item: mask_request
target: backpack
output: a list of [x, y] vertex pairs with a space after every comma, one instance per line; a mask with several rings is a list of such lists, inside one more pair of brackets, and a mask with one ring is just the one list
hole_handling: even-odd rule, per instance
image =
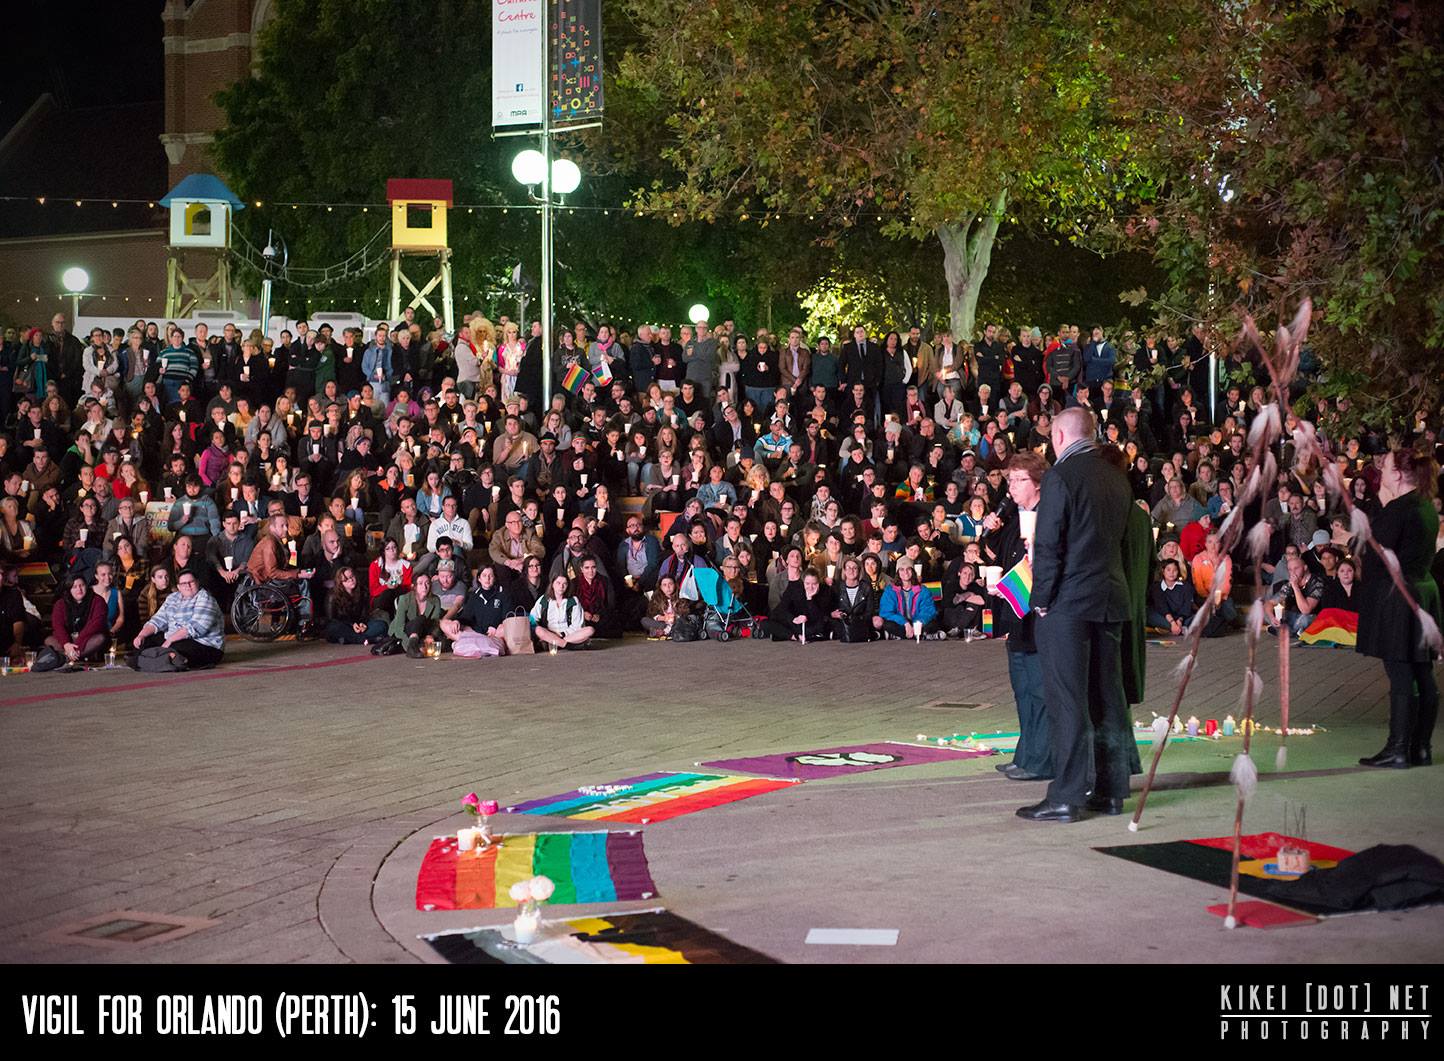
[[154, 646], [140, 651], [137, 661], [137, 669], [146, 673], [169, 673], [189, 670], [189, 664], [186, 658], [178, 652], [164, 646]]
[[691, 614], [677, 616], [673, 622], [670, 639], [675, 642], [690, 642], [702, 639], [704, 635], [700, 618]]

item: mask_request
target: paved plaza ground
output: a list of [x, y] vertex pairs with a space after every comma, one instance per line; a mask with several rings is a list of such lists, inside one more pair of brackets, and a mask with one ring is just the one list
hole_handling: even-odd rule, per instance
[[[492, 911], [417, 912], [416, 870], [429, 839], [458, 827], [458, 799], [471, 790], [505, 803], [724, 756], [802, 750], [852, 742], [1017, 728], [1001, 642], [841, 645], [668, 644], [631, 639], [589, 652], [489, 661], [376, 659], [353, 647], [233, 644], [225, 668], [184, 677], [113, 672], [0, 677], [0, 957], [13, 962], [415, 962], [430, 958], [418, 933], [506, 921]], [[1025, 823], [1012, 811], [1042, 797], [1042, 785], [1004, 780], [989, 759], [887, 770], [814, 782], [644, 828], [653, 874], [666, 907], [781, 961], [1435, 962], [1444, 957], [1444, 909], [1335, 918], [1302, 929], [1225, 931], [1204, 907], [1223, 898], [1222, 889], [1096, 853], [1095, 846], [1223, 835], [1232, 829], [1233, 789], [1225, 782], [1232, 748], [1214, 744], [1170, 745], [1140, 834], [1129, 835], [1124, 817], [1068, 825]], [[1295, 650], [1294, 721], [1328, 730], [1292, 740], [1287, 773], [1274, 772], [1275, 736], [1262, 737], [1256, 757], [1264, 779], [1246, 817], [1247, 831], [1283, 831], [1286, 806], [1306, 808], [1309, 838], [1357, 850], [1379, 843], [1410, 843], [1444, 856], [1444, 768], [1370, 772], [1354, 762], [1383, 744], [1387, 691], [1379, 665], [1343, 650]], [[104, 949], [56, 939], [56, 930], [119, 908], [214, 920], [214, 924], [172, 942]], [[1184, 713], [1205, 717], [1236, 713], [1243, 640], [1208, 641]], [[899, 928], [896, 947], [813, 946], [803, 942], [810, 928]], [[1149, 698], [1134, 716], [1166, 712], [1178, 647], [1149, 646]], [[1277, 723], [1273, 642], [1265, 645], [1263, 723]]]

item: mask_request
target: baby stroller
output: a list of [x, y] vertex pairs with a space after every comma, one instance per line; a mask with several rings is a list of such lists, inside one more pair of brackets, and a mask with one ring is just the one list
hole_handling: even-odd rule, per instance
[[[734, 593], [715, 568], [694, 567], [689, 576], [698, 601], [705, 607], [702, 618], [703, 635], [724, 642], [738, 636], [754, 637], [758, 629], [758, 622]], [[682, 596], [691, 596], [684, 591]]]

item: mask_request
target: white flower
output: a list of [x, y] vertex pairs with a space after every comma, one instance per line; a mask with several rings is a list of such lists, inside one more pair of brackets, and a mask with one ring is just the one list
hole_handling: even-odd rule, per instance
[[530, 896], [530, 891], [529, 882], [523, 881], [512, 884], [509, 890], [509, 894], [512, 900], [518, 903], [524, 903]]
[[553, 881], [545, 876], [537, 876], [528, 883], [531, 897], [538, 901], [545, 901], [551, 897], [555, 889]]

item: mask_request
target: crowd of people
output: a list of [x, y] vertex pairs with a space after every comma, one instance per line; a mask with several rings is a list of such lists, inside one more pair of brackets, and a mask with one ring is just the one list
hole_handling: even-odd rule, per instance
[[[1021, 711], [1043, 712], [1045, 682], [1033, 660], [1033, 622], [1000, 605], [994, 575], [1030, 553], [1018, 514], [1035, 510], [1058, 452], [1056, 429], [1087, 413], [1085, 440], [1124, 483], [1136, 533], [1129, 583], [1133, 634], [1181, 635], [1208, 594], [1217, 595], [1210, 636], [1235, 630], [1254, 574], [1242, 545], [1226, 560], [1218, 533], [1255, 465], [1247, 432], [1268, 401], [1260, 366], [1231, 351], [1212, 368], [1201, 334], [1108, 337], [1102, 329], [985, 326], [977, 337], [854, 328], [835, 335], [744, 333], [732, 322], [621, 330], [607, 322], [563, 328], [551, 356], [556, 392], [544, 403], [540, 328], [471, 314], [454, 335], [407, 312], [404, 320], [368, 331], [307, 325], [271, 337], [160, 321], [74, 336], [60, 313], [44, 328], [7, 331], [0, 357], [0, 560], [11, 656], [48, 648], [62, 667], [78, 667], [117, 647], [128, 656], [159, 655], [175, 666], [211, 666], [221, 658], [231, 601], [248, 584], [281, 586], [301, 617], [299, 633], [391, 653], [495, 656], [519, 649], [514, 620], [524, 617], [534, 645], [571, 650], [633, 631], [680, 640], [707, 635], [695, 572], [709, 569], [757, 635], [792, 641], [943, 640], [982, 632], [990, 612], [1008, 648]], [[1279, 477], [1244, 515], [1270, 528], [1261, 574], [1271, 591], [1270, 621], [1297, 634], [1325, 607], [1354, 611], [1387, 580], [1363, 561], [1355, 526], [1316, 468], [1295, 470], [1287, 440], [1298, 418], [1287, 410]], [[1408, 526], [1420, 596], [1439, 607], [1422, 582], [1437, 565], [1437, 415], [1421, 407], [1401, 450], [1378, 433], [1343, 434], [1343, 401], [1308, 410], [1360, 509], [1379, 518], [1407, 478], [1429, 511]], [[19, 577], [39, 562], [55, 579], [47, 617]], [[1025, 741], [1010, 769], [1026, 778], [1051, 776], [1055, 764]], [[1427, 716], [1431, 674], [1409, 672]]]

